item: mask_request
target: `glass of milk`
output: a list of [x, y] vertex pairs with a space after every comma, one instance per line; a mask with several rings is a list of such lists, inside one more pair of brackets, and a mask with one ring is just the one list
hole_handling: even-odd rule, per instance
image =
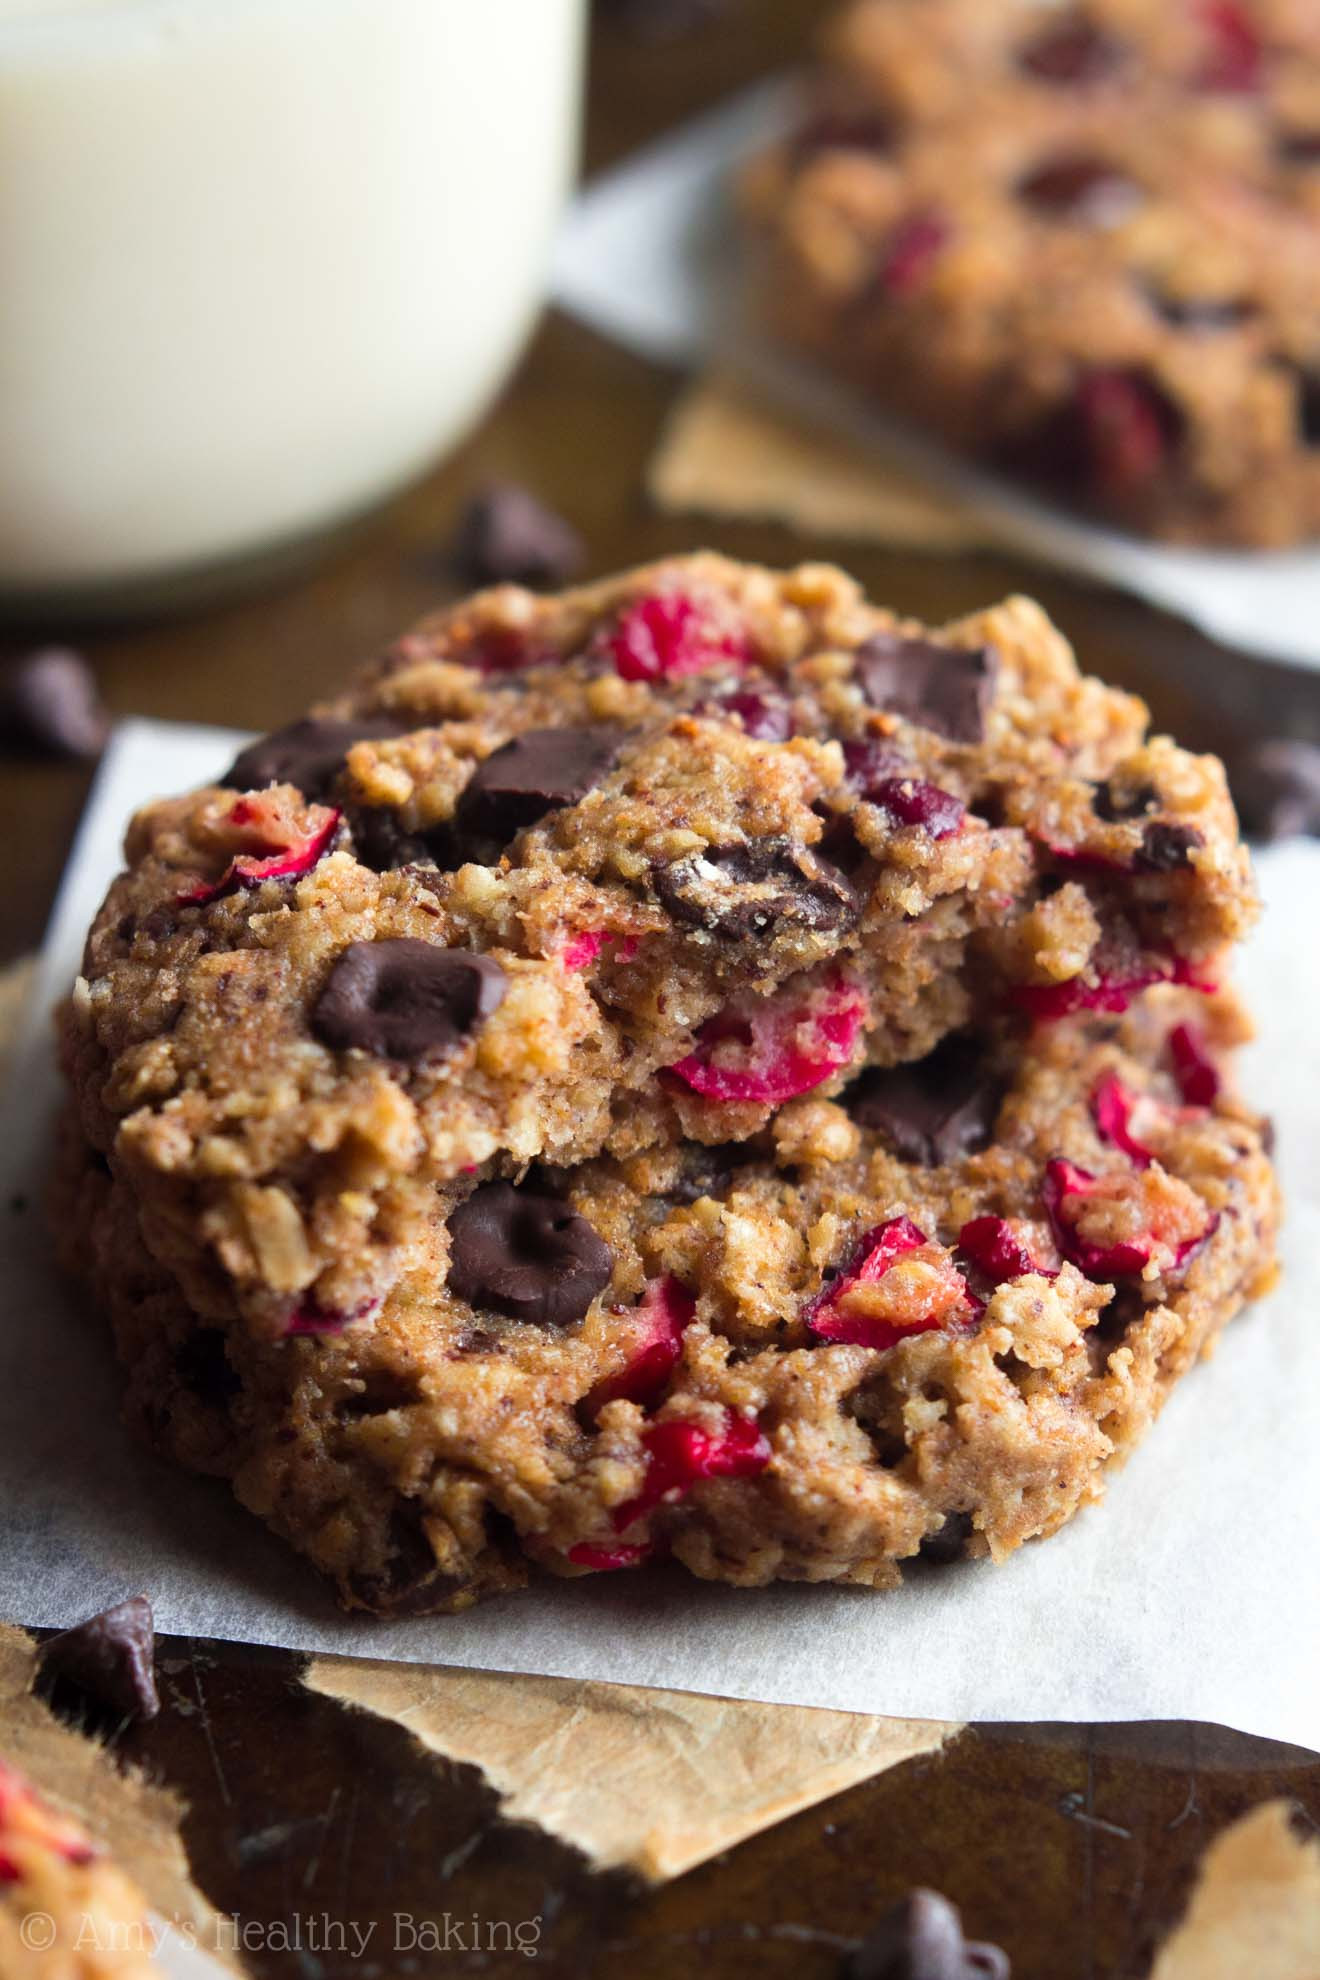
[[0, 0], [0, 603], [18, 607], [133, 602], [251, 567], [351, 518], [420, 474], [475, 421], [508, 372], [541, 301], [549, 245], [575, 162], [584, 0]]

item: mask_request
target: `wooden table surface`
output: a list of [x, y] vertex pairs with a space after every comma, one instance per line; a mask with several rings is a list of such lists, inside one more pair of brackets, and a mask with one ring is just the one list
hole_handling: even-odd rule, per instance
[[[654, 1893], [590, 1874], [568, 1848], [500, 1821], [492, 1794], [469, 1768], [438, 1769], [400, 1732], [301, 1691], [289, 1655], [202, 1643], [164, 1646], [181, 1660], [161, 1719], [123, 1744], [190, 1797], [187, 1838], [199, 1880], [216, 1906], [257, 1923], [253, 1971], [312, 1980], [461, 1972], [511, 1976], [530, 1967], [498, 1927], [538, 1920], [535, 1970], [563, 1976], [669, 1976], [699, 1961], [714, 1980], [832, 1975], [842, 1946], [912, 1882], [936, 1884], [964, 1905], [970, 1927], [1011, 1950], [1016, 1980], [1138, 1980], [1183, 1903], [1207, 1840], [1243, 1810], [1280, 1793], [1296, 1798], [1320, 1824], [1320, 1761], [1311, 1755], [1199, 1726], [1000, 1726], [972, 1730], [945, 1752], [850, 1791]], [[1158, 722], [1190, 745], [1217, 748], [1286, 726], [1320, 736], [1320, 698], [1314, 681], [1223, 654], [1185, 627], [1134, 602], [989, 556], [955, 560], [798, 539], [770, 526], [693, 525], [647, 511], [641, 475], [679, 381], [553, 316], [541, 328], [498, 406], [458, 456], [296, 582], [197, 616], [107, 630], [62, 628], [92, 654], [114, 710], [264, 728], [288, 719], [421, 611], [456, 591], [444, 549], [465, 490], [489, 475], [522, 479], [581, 528], [598, 572], [702, 542], [777, 564], [830, 554], [851, 565], [877, 599], [937, 622], [1017, 588], [1032, 589], [1075, 640], [1088, 667], [1148, 698]], [[587, 159], [590, 170], [805, 49], [820, 8], [810, 0], [732, 0], [724, 17], [663, 45], [637, 41], [606, 19], [594, 35]], [[7, 764], [0, 785], [0, 833], [8, 847], [0, 959], [37, 943], [89, 781], [80, 767]], [[309, 1944], [324, 1917], [376, 1927], [362, 1958]], [[451, 1922], [449, 1951], [427, 1954], [392, 1929], [394, 1913]], [[6, 629], [0, 652], [32, 643], [30, 631]], [[303, 1947], [276, 1949], [301, 1919]]]

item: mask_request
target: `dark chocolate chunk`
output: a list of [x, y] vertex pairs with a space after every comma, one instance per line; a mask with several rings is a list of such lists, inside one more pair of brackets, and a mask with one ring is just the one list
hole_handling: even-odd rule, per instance
[[313, 1010], [310, 1027], [319, 1040], [336, 1051], [356, 1047], [383, 1058], [418, 1065], [446, 1056], [503, 1001], [508, 980], [495, 959], [463, 950], [443, 948], [413, 937], [351, 943], [337, 960]]
[[585, 560], [583, 541], [568, 523], [537, 500], [528, 490], [515, 483], [490, 483], [471, 498], [459, 522], [452, 553], [455, 566], [466, 579], [479, 584], [508, 582], [531, 586], [562, 584], [580, 570]]
[[1295, 836], [1320, 835], [1320, 745], [1282, 738], [1263, 743], [1244, 752], [1231, 766], [1230, 783], [1245, 835], [1254, 841], [1267, 842]]
[[1022, 48], [1019, 59], [1023, 70], [1042, 81], [1063, 85], [1082, 85], [1102, 80], [1114, 72], [1122, 57], [1122, 46], [1082, 14], [1067, 16], [1048, 25]]
[[1285, 134], [1280, 138], [1278, 148], [1280, 157], [1287, 163], [1308, 166], [1320, 163], [1320, 131], [1298, 131]]
[[943, 1525], [936, 1533], [927, 1536], [920, 1545], [918, 1558], [935, 1566], [949, 1565], [964, 1558], [968, 1541], [973, 1531], [972, 1514], [957, 1510], [946, 1515]]
[[521, 831], [554, 809], [578, 803], [607, 774], [623, 743], [624, 731], [604, 725], [531, 730], [503, 745], [480, 763], [462, 794], [455, 822], [456, 838], [462, 845], [476, 847], [486, 844], [501, 850]]
[[1117, 793], [1112, 780], [1094, 786], [1093, 805], [1096, 817], [1106, 823], [1125, 822], [1141, 817], [1158, 808], [1160, 801], [1158, 792], [1152, 784], [1142, 784], [1123, 794]]
[[850, 1115], [863, 1128], [882, 1134], [900, 1159], [925, 1166], [939, 1166], [987, 1146], [1002, 1099], [1002, 1085], [989, 1073], [982, 1050], [970, 1039], [956, 1036], [945, 1039], [924, 1059], [910, 1064], [867, 1070], [843, 1098]]
[[1196, 828], [1175, 822], [1155, 820], [1145, 827], [1134, 864], [1137, 871], [1168, 872], [1187, 867], [1193, 850], [1205, 844], [1203, 834]]
[[451, 1606], [465, 1586], [463, 1580], [441, 1569], [426, 1530], [423, 1507], [414, 1499], [399, 1499], [389, 1518], [390, 1551], [380, 1572], [355, 1574], [348, 1577], [348, 1586], [356, 1604], [383, 1616], [398, 1617], [432, 1614]]
[[452, 1294], [480, 1310], [491, 1310], [543, 1327], [566, 1327], [579, 1321], [611, 1278], [613, 1255], [587, 1220], [564, 1199], [529, 1187], [517, 1188], [503, 1181], [482, 1185], [450, 1216], [451, 1261], [448, 1282]]
[[1255, 305], [1243, 298], [1180, 297], [1160, 292], [1150, 292], [1151, 305], [1163, 319], [1176, 328], [1209, 332], [1235, 328], [1255, 314]]
[[1043, 164], [1018, 183], [1018, 193], [1022, 199], [1052, 219], [1102, 228], [1114, 227], [1126, 219], [1143, 197], [1141, 186], [1117, 166], [1100, 157], [1078, 154], [1060, 157]]
[[110, 718], [99, 697], [96, 680], [85, 658], [70, 649], [50, 647], [33, 651], [9, 663], [0, 674], [0, 742], [6, 749], [77, 758], [93, 758], [99, 755], [109, 735]]
[[98, 1704], [126, 1717], [153, 1719], [160, 1710], [154, 1671], [154, 1626], [151, 1605], [146, 1597], [138, 1594], [49, 1639], [38, 1652], [38, 1670], [42, 1685], [69, 1684]]
[[1299, 373], [1297, 381], [1298, 403], [1298, 425], [1305, 444], [1311, 448], [1320, 447], [1320, 375], [1309, 371]]
[[737, 1170], [755, 1158], [755, 1150], [746, 1143], [730, 1142], [712, 1145], [690, 1144], [685, 1151], [682, 1170], [678, 1178], [665, 1194], [669, 1201], [678, 1205], [689, 1205], [706, 1196], [722, 1198], [732, 1185]]
[[363, 865], [378, 873], [394, 871], [409, 864], [436, 864], [435, 848], [426, 837], [406, 831], [400, 822], [398, 812], [387, 806], [354, 806], [346, 814], [354, 857]]
[[856, 677], [869, 704], [917, 725], [928, 727], [956, 743], [974, 743], [983, 740], [986, 714], [993, 699], [999, 659], [993, 646], [972, 648], [949, 646], [884, 632], [869, 639], [856, 653]]
[[1010, 1980], [1011, 1968], [1006, 1954], [991, 1944], [966, 1941], [957, 1909], [938, 1892], [917, 1888], [900, 1901], [841, 1963], [841, 1980]]
[[779, 933], [847, 931], [857, 922], [861, 906], [853, 887], [836, 867], [787, 837], [776, 836], [728, 847], [713, 847], [656, 869], [652, 879], [657, 894], [677, 919], [732, 941], [772, 938]]
[[175, 1351], [174, 1366], [180, 1382], [205, 1406], [222, 1410], [242, 1389], [241, 1379], [227, 1358], [224, 1331], [218, 1327], [197, 1326], [192, 1328]]
[[406, 732], [409, 724], [403, 719], [385, 713], [348, 719], [307, 717], [261, 738], [241, 751], [220, 782], [226, 788], [253, 790], [276, 784], [292, 784], [312, 801], [326, 797], [343, 767], [349, 750], [356, 742], [388, 738]]

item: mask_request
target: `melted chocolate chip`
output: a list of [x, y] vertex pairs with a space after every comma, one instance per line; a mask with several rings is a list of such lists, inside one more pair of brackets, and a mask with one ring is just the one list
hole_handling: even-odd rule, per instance
[[338, 958], [311, 1014], [313, 1034], [333, 1050], [358, 1048], [378, 1056], [417, 1066], [447, 1055], [502, 1002], [508, 982], [502, 969], [492, 958], [461, 950], [441, 948], [414, 937], [352, 943]]
[[923, 1539], [919, 1549], [920, 1559], [934, 1566], [949, 1565], [964, 1558], [968, 1542], [973, 1531], [973, 1521], [971, 1513], [959, 1511], [947, 1514], [941, 1529]]
[[1120, 794], [1111, 780], [1095, 785], [1093, 797], [1093, 807], [1097, 818], [1106, 823], [1127, 822], [1146, 815], [1159, 807], [1159, 794], [1153, 785], [1146, 783], [1133, 787], [1130, 791]]
[[965, 1940], [958, 1911], [945, 1897], [931, 1890], [916, 1889], [899, 1902], [841, 1965], [841, 1980], [1010, 1980], [1011, 1970], [1007, 1956], [996, 1946]]
[[160, 1711], [154, 1672], [154, 1627], [151, 1606], [145, 1595], [129, 1598], [48, 1640], [38, 1652], [38, 1671], [43, 1688], [65, 1683], [112, 1712], [127, 1717], [151, 1719]]
[[1204, 844], [1204, 836], [1196, 828], [1169, 821], [1154, 821], [1145, 827], [1134, 864], [1137, 871], [1168, 872], [1187, 867], [1191, 862], [1191, 852]]
[[613, 1267], [613, 1254], [589, 1223], [562, 1198], [527, 1187], [517, 1188], [504, 1181], [483, 1185], [451, 1214], [448, 1227], [451, 1241], [450, 1292], [479, 1310], [491, 1310], [542, 1327], [567, 1327], [579, 1321], [609, 1281]]
[[1002, 1099], [1002, 1086], [988, 1071], [982, 1051], [973, 1040], [951, 1036], [925, 1058], [910, 1064], [867, 1071], [853, 1085], [843, 1100], [851, 1116], [862, 1128], [881, 1134], [900, 1159], [927, 1167], [939, 1166], [987, 1146]]
[[528, 731], [496, 750], [478, 766], [462, 795], [455, 822], [456, 838], [466, 847], [485, 844], [501, 850], [520, 832], [552, 810], [580, 802], [608, 772], [624, 741], [624, 731], [608, 726], [551, 728]]
[[808, 931], [835, 932], [851, 929], [860, 914], [860, 901], [840, 870], [786, 837], [772, 837], [741, 845], [714, 847], [656, 869], [652, 879], [657, 894], [677, 919], [734, 942]]
[[1020, 64], [1025, 72], [1043, 81], [1063, 85], [1081, 85], [1100, 81], [1112, 74], [1120, 63], [1123, 52], [1120, 44], [1104, 33], [1083, 14], [1066, 17], [1046, 27], [1020, 51]]
[[1245, 835], [1259, 843], [1297, 836], [1320, 835], [1320, 746], [1302, 741], [1283, 738], [1260, 744], [1243, 753], [1231, 768], [1231, 786]]
[[343, 767], [349, 750], [358, 741], [384, 739], [406, 732], [407, 722], [389, 714], [375, 714], [346, 719], [307, 717], [261, 738], [241, 751], [220, 782], [225, 787], [251, 791], [275, 784], [292, 784], [311, 800], [326, 797]]
[[993, 699], [999, 662], [994, 647], [954, 647], [886, 632], [872, 636], [856, 653], [856, 677], [869, 704], [919, 726], [925, 726], [955, 742], [974, 743], [984, 739], [986, 713]]
[[523, 487], [513, 483], [491, 483], [477, 492], [466, 507], [459, 523], [452, 552], [455, 566], [466, 579], [479, 584], [507, 582], [531, 586], [562, 584], [582, 568], [585, 546], [575, 530]]
[[1051, 219], [1102, 228], [1114, 227], [1125, 221], [1142, 198], [1142, 189], [1128, 174], [1101, 157], [1079, 154], [1056, 158], [1037, 168], [1019, 183], [1018, 192], [1022, 199]]
[[96, 680], [85, 658], [70, 649], [49, 647], [24, 655], [0, 671], [0, 743], [12, 750], [87, 759], [98, 757], [109, 735], [110, 718], [100, 699]]

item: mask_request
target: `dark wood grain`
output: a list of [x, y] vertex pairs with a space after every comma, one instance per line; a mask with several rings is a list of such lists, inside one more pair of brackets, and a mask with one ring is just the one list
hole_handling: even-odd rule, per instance
[[[935, 1884], [963, 1904], [971, 1928], [1011, 1949], [1017, 1980], [1138, 1980], [1183, 1902], [1208, 1839], [1262, 1799], [1287, 1794], [1320, 1822], [1320, 1764], [1314, 1756], [1198, 1726], [986, 1728], [778, 1827], [657, 1893], [590, 1872], [568, 1848], [500, 1821], [494, 1796], [471, 1769], [438, 1767], [397, 1730], [303, 1691], [292, 1656], [214, 1644], [169, 1644], [163, 1717], [123, 1741], [124, 1751], [182, 1789], [192, 1805], [186, 1834], [199, 1879], [216, 1905], [249, 1921], [248, 1960], [255, 1972], [307, 1980], [526, 1972], [533, 1963], [509, 1946], [511, 1928], [538, 1920], [536, 1971], [655, 1980], [699, 1968], [716, 1980], [822, 1980], [878, 1911], [914, 1881]], [[1191, 745], [1217, 748], [1286, 726], [1320, 735], [1317, 686], [1278, 668], [1228, 658], [1186, 627], [1129, 600], [990, 556], [954, 560], [797, 539], [769, 526], [694, 526], [647, 511], [641, 475], [679, 381], [551, 316], [492, 415], [455, 458], [294, 581], [198, 615], [80, 632], [115, 710], [263, 727], [288, 718], [421, 611], [456, 591], [444, 551], [466, 489], [487, 475], [522, 479], [581, 528], [597, 572], [706, 541], [735, 554], [778, 562], [832, 554], [849, 563], [876, 597], [937, 622], [1016, 588], [1033, 590], [1074, 639], [1088, 667], [1146, 696], [1158, 721]], [[602, 23], [595, 40], [588, 160], [594, 167], [803, 50], [819, 10], [813, 0], [731, 0], [724, 18], [690, 37], [650, 46]], [[10, 956], [37, 941], [88, 783], [78, 767], [8, 765], [0, 782], [0, 831], [9, 849], [0, 940]], [[449, 1924], [450, 1949], [426, 1955], [393, 1931], [394, 1914]], [[14, 626], [0, 645], [18, 651], [32, 634]], [[278, 1951], [278, 1934], [298, 1930], [302, 1950]]]

